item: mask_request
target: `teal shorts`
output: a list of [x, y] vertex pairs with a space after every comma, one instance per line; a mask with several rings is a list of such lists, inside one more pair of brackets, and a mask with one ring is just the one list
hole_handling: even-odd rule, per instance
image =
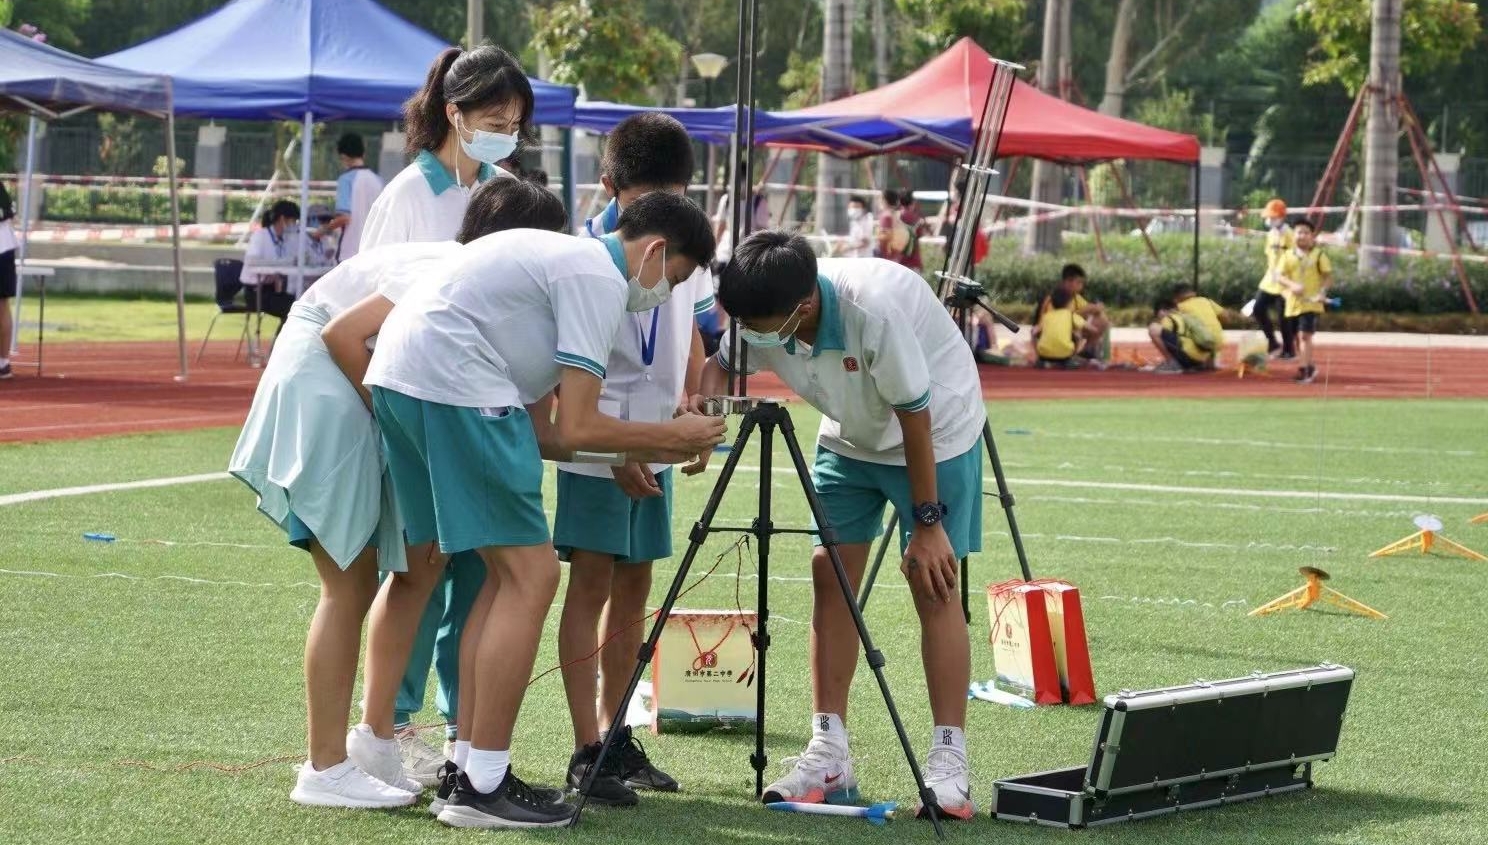
[[669, 557], [672, 553], [672, 526], [671, 521], [673, 494], [672, 470], [668, 468], [656, 474], [657, 481], [663, 492], [662, 496], [635, 500], [626, 495], [612, 478], [597, 478], [559, 470], [557, 484], [557, 512], [553, 531], [555, 547], [561, 560], [567, 561], [574, 550], [611, 554], [620, 562], [649, 562]]
[[[907, 467], [874, 463], [843, 456], [818, 446], [813, 472], [813, 477], [826, 517], [836, 530], [839, 542], [845, 544], [869, 543], [881, 534], [885, 504], [891, 502], [900, 515], [899, 525], [901, 553], [906, 549], [911, 535], [913, 505]], [[981, 550], [982, 516], [982, 471], [981, 446], [979, 442], [962, 455], [936, 463], [937, 488], [940, 499], [948, 508], [942, 523], [957, 558]]]
[[[309, 552], [311, 542], [318, 542], [313, 532], [303, 520], [291, 510], [287, 515], [282, 528], [286, 533], [289, 544], [304, 551]], [[377, 548], [377, 537], [375, 533], [367, 545], [373, 548]]]
[[529, 546], [550, 540], [542, 499], [543, 463], [527, 411], [517, 406], [493, 411], [427, 402], [388, 389], [372, 386], [374, 412], [381, 431], [385, 455], [409, 545], [437, 540], [441, 551], [448, 554], [491, 546]]

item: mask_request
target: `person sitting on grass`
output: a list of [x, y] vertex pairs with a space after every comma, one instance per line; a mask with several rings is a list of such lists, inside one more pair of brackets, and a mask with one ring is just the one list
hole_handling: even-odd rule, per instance
[[[1061, 278], [1055, 289], [1070, 293], [1072, 311], [1084, 319], [1084, 326], [1080, 330], [1080, 336], [1084, 339], [1083, 348], [1078, 354], [1091, 360], [1104, 361], [1109, 357], [1109, 339], [1110, 323], [1102, 303], [1089, 301], [1083, 295], [1087, 277], [1082, 265], [1068, 263], [1061, 269]], [[1040, 302], [1034, 325], [1038, 326], [1045, 311], [1058, 306], [1053, 306], [1053, 291]]]
[[1170, 296], [1158, 302], [1155, 308], [1155, 320], [1149, 327], [1149, 335], [1154, 345], [1163, 355], [1165, 360], [1154, 371], [1161, 374], [1204, 371], [1214, 369], [1217, 354], [1223, 343], [1223, 330], [1219, 318], [1224, 309], [1207, 298], [1199, 296], [1190, 284], [1178, 284]]
[[1065, 288], [1057, 288], [1049, 297], [1051, 307], [1044, 309], [1039, 319], [1036, 346], [1038, 367], [1060, 367], [1072, 369], [1080, 367], [1079, 357], [1087, 343], [1082, 331], [1086, 325], [1086, 319], [1073, 309], [1073, 295]]

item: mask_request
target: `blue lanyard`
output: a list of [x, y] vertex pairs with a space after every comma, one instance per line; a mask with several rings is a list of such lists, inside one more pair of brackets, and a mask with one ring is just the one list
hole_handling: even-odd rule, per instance
[[656, 348], [656, 339], [659, 314], [659, 307], [652, 310], [652, 318], [649, 333], [649, 342], [645, 330], [640, 331], [641, 357], [643, 365], [649, 367], [653, 364]]

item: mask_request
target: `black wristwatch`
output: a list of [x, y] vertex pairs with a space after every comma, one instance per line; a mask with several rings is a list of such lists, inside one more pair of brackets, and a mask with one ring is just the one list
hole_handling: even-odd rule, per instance
[[934, 525], [940, 522], [948, 512], [947, 506], [940, 502], [926, 502], [915, 505], [913, 512], [913, 517], [919, 525], [926, 526]]

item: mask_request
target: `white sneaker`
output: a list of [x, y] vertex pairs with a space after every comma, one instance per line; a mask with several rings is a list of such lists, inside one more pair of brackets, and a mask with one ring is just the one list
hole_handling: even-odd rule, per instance
[[355, 726], [348, 733], [346, 741], [348, 757], [359, 768], [373, 777], [395, 788], [416, 794], [422, 791], [423, 785], [405, 776], [398, 743], [393, 740], [384, 740], [377, 737], [369, 726], [364, 723]]
[[792, 767], [790, 773], [766, 787], [762, 796], [763, 803], [790, 801], [806, 803], [852, 804], [859, 802], [858, 783], [854, 775], [852, 763], [845, 749], [840, 749], [827, 740], [814, 738], [801, 756], [785, 758], [784, 764]]
[[385, 809], [409, 806], [418, 801], [415, 793], [392, 787], [368, 774], [348, 759], [323, 771], [316, 771], [308, 761], [298, 767], [297, 783], [289, 795], [295, 803], [307, 806], [372, 809]]
[[410, 727], [396, 733], [395, 737], [401, 757], [404, 775], [426, 788], [437, 785], [439, 781], [439, 771], [446, 760], [453, 758], [452, 745], [448, 757], [419, 738], [415, 730]]
[[[929, 752], [924, 771], [926, 786], [933, 790], [943, 818], [969, 820], [975, 816], [976, 808], [971, 796], [968, 762], [963, 752], [953, 747], [937, 747]], [[916, 817], [923, 817], [925, 813], [924, 805], [916, 805]]]

